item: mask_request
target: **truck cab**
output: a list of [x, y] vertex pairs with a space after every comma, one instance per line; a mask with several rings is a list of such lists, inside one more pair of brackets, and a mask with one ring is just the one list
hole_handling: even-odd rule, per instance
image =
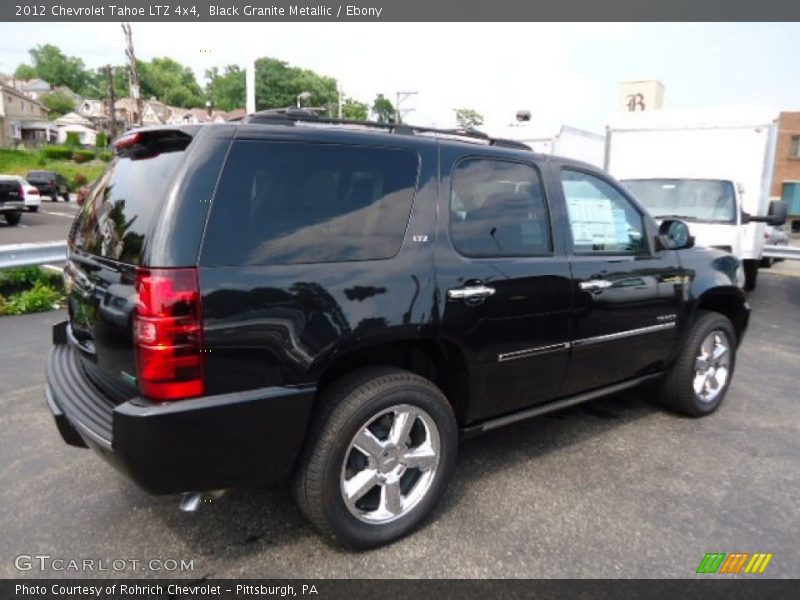
[[779, 202], [769, 203], [769, 190], [773, 168], [776, 136], [775, 115], [771, 110], [731, 110], [725, 111], [659, 111], [623, 115], [614, 119], [607, 132], [606, 147], [606, 167], [657, 219], [676, 218], [686, 221], [697, 244], [728, 251], [742, 261], [741, 286], [749, 291], [755, 288], [764, 245], [764, 223], [781, 224], [785, 218], [785, 206]]

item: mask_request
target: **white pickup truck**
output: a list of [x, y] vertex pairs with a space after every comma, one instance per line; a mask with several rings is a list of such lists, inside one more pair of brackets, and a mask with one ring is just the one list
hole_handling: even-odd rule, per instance
[[697, 244], [726, 250], [741, 260], [743, 268], [741, 286], [749, 290], [755, 288], [764, 245], [764, 223], [782, 224], [786, 217], [786, 204], [781, 202], [769, 202], [769, 191], [773, 170], [777, 111], [761, 110], [705, 110], [701, 111], [656, 111], [619, 115], [608, 125], [606, 141], [606, 169], [626, 186], [658, 220], [669, 218], [686, 220]]

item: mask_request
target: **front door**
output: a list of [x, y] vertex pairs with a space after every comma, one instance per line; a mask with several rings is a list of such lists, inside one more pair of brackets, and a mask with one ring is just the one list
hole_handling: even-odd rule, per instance
[[683, 295], [681, 270], [676, 252], [656, 249], [640, 208], [613, 182], [597, 174], [572, 168], [556, 166], [566, 206], [571, 238], [569, 252], [575, 293], [571, 342], [571, 356], [562, 394], [567, 395], [600, 387], [663, 369], [676, 339], [676, 322]]
[[443, 192], [440, 196], [440, 224], [436, 257], [437, 279], [442, 304], [442, 333], [462, 349], [470, 366], [468, 422], [473, 422], [504, 414], [557, 397], [566, 368], [569, 343], [569, 324], [572, 296], [569, 266], [563, 251], [552, 235], [550, 213], [539, 170], [535, 164], [511, 159], [476, 157], [459, 160], [442, 149]]

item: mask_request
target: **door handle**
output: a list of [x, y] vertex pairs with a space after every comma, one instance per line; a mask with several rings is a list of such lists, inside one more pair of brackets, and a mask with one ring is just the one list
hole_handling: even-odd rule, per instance
[[496, 290], [493, 288], [482, 284], [478, 285], [469, 286], [451, 289], [447, 291], [447, 296], [449, 300], [474, 299], [485, 298], [494, 295]]
[[593, 279], [582, 282], [580, 282], [579, 287], [581, 290], [588, 291], [593, 291], [605, 289], [613, 286], [613, 282], [607, 280], [601, 279]]

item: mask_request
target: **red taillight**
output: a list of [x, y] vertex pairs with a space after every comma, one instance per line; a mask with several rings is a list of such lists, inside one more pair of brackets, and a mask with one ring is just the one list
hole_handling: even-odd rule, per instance
[[132, 146], [136, 144], [142, 139], [142, 135], [138, 132], [133, 132], [135, 133], [128, 134], [121, 137], [114, 142], [115, 148], [119, 149], [126, 148]]
[[136, 290], [139, 296], [133, 324], [133, 333], [137, 362], [139, 389], [144, 396], [156, 400], [175, 400], [202, 395], [204, 391], [204, 370], [201, 301], [197, 271], [193, 268], [180, 269], [138, 269], [136, 275]]
[[38, 189], [32, 188], [34, 189], [30, 189], [28, 192], [29, 195], [39, 195], [39, 193]]

